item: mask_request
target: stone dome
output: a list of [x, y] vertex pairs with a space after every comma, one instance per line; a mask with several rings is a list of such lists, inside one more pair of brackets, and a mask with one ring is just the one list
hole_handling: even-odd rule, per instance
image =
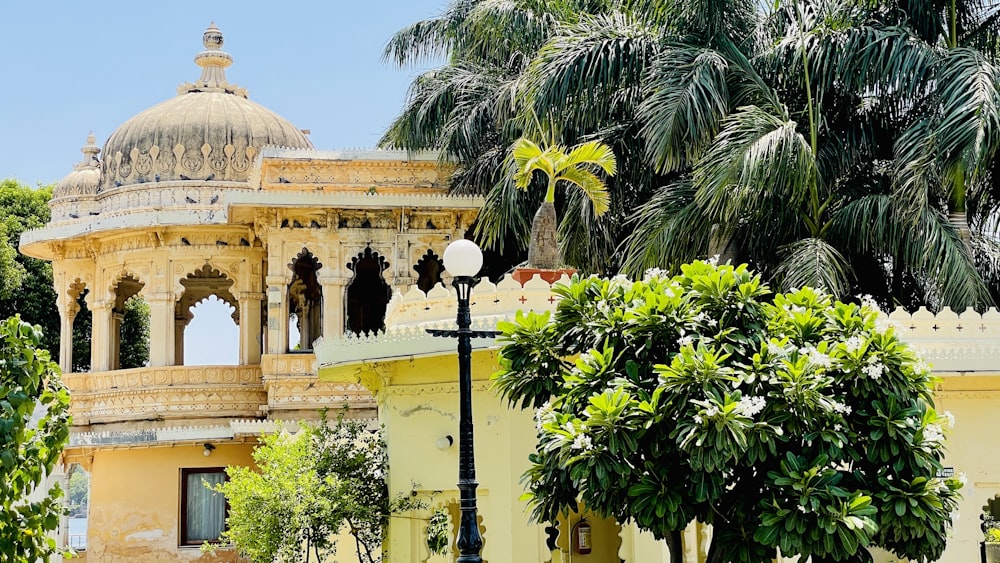
[[96, 193], [100, 182], [101, 172], [100, 163], [97, 157], [101, 149], [97, 147], [93, 133], [87, 136], [87, 143], [81, 150], [84, 155], [83, 160], [75, 165], [73, 171], [59, 181], [53, 189], [52, 200], [64, 197], [87, 195], [92, 195]]
[[203, 69], [199, 81], [178, 87], [178, 96], [145, 110], [122, 124], [106, 141], [103, 151], [104, 172], [98, 192], [130, 184], [178, 180], [246, 182], [255, 157], [265, 145], [292, 148], [314, 148], [303, 132], [275, 113], [247, 99], [246, 91], [227, 82], [224, 69], [232, 63], [230, 55], [220, 50], [224, 39], [213, 23], [204, 33], [203, 42], [206, 50], [195, 56], [195, 62]]

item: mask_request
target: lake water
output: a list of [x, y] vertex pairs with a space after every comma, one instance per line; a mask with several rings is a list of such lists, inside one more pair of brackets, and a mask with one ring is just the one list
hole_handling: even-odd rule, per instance
[[70, 546], [75, 549], [86, 549], [87, 518], [71, 517], [69, 519], [69, 530], [68, 530]]

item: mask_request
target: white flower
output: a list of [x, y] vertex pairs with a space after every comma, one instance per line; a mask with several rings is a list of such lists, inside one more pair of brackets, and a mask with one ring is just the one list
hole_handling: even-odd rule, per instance
[[756, 396], [749, 396], [741, 398], [735, 410], [740, 414], [747, 417], [752, 417], [761, 412], [766, 407], [766, 401], [764, 397]]
[[804, 514], [808, 512], [805, 506], [800, 504], [800, 505], [797, 506], [798, 511], [799, 511]]
[[695, 415], [693, 418], [694, 422], [698, 425], [702, 425], [704, 419], [699, 415]]
[[589, 435], [580, 433], [582, 434], [578, 434], [571, 445], [571, 448], [575, 450], [589, 451], [589, 450], [593, 449], [593, 446], [591, 438]]
[[841, 402], [835, 400], [831, 400], [830, 402], [832, 410], [837, 413], [848, 415], [852, 413], [852, 408], [849, 406]]
[[536, 411], [535, 415], [536, 429], [541, 430], [546, 423], [552, 422], [555, 418], [555, 414], [552, 408], [551, 401], [547, 401]]
[[866, 365], [860, 369], [871, 379], [877, 379], [882, 376], [885, 371], [885, 365], [878, 361], [877, 357], [871, 356]]
[[944, 442], [944, 436], [942, 428], [936, 424], [929, 424], [923, 428], [923, 433], [924, 443], [931, 445], [938, 445]]
[[682, 336], [682, 337], [678, 339], [678, 346], [682, 347], [690, 345], [693, 343], [693, 335]]
[[656, 278], [664, 278], [668, 277], [667, 271], [659, 268], [650, 268], [645, 271], [643, 279], [648, 280]]
[[959, 482], [962, 486], [963, 487], [967, 484], [968, 480], [967, 475], [965, 472], [963, 472], [959, 474], [957, 478]]
[[851, 337], [844, 342], [846, 348], [848, 352], [853, 353], [860, 349], [863, 344], [864, 344], [864, 340], [860, 337], [855, 335]]
[[835, 432], [836, 431], [840, 431], [842, 429], [842, 425], [838, 423], [836, 423], [833, 428]]
[[705, 411], [705, 417], [712, 418], [720, 414], [721, 412], [717, 406], [711, 404]]
[[867, 294], [857, 295], [862, 306], [873, 310], [877, 312], [881, 312], [880, 306], [871, 295]]
[[777, 357], [787, 357], [787, 351], [785, 347], [780, 345], [777, 341], [773, 340], [768, 342], [767, 347], [769, 353]]
[[717, 266], [718, 264], [719, 259], [719, 255], [717, 254], [711, 257], [709, 257], [706, 261], [707, 263], [713, 266]]
[[954, 428], [955, 424], [955, 416], [949, 411], [944, 411], [941, 416], [946, 419], [949, 430], [950, 429]]
[[632, 286], [632, 281], [625, 275], [620, 274], [613, 277], [610, 281], [612, 286], [619, 286], [626, 290], [630, 289]]
[[800, 354], [808, 356], [808, 362], [819, 367], [830, 368], [833, 363], [832, 359], [827, 355], [820, 352], [813, 346], [807, 346], [799, 349]]

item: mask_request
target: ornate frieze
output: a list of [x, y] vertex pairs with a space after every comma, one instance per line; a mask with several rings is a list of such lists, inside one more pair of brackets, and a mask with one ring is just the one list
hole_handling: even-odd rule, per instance
[[268, 403], [260, 369], [255, 366], [223, 366], [203, 367], [174, 366], [153, 368], [149, 367], [92, 373], [78, 373], [63, 375], [73, 397], [71, 411], [76, 425], [150, 419], [217, 417], [252, 417], [260, 415], [261, 407]]

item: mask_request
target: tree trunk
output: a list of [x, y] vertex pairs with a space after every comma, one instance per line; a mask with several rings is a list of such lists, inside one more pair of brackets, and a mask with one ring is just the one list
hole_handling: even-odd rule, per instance
[[669, 563], [684, 563], [683, 557], [682, 540], [682, 531], [668, 531], [665, 536], [665, 541], [667, 545], [669, 554]]
[[535, 214], [532, 222], [531, 237], [528, 254], [528, 267], [544, 269], [555, 269], [559, 267], [561, 262], [557, 239], [557, 220], [554, 204], [550, 202], [543, 202]]
[[968, 223], [967, 215], [965, 211], [956, 212], [956, 211], [949, 212], [949, 222], [956, 230], [970, 256], [972, 255], [971, 236], [971, 230]]

